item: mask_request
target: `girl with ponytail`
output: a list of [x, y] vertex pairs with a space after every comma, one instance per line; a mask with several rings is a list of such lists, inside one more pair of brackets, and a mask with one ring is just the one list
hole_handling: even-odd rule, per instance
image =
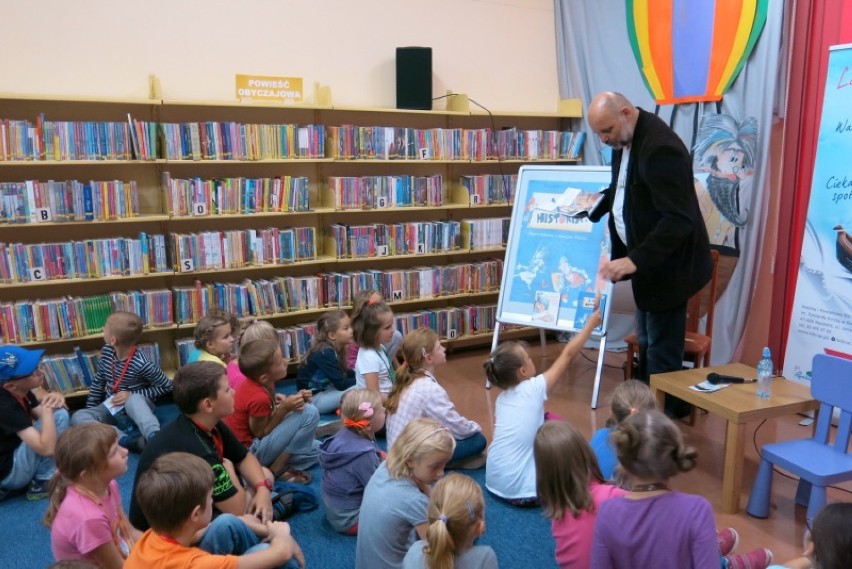
[[656, 410], [640, 410], [628, 416], [616, 427], [611, 436], [618, 459], [628, 478], [630, 491], [625, 496], [612, 498], [601, 504], [597, 516], [592, 546], [591, 565], [592, 569], [625, 569], [639, 567], [713, 568], [718, 567], [766, 567], [773, 557], [768, 550], [756, 550], [757, 555], [749, 559], [743, 556], [733, 562], [728, 558], [720, 559], [720, 545], [717, 540], [712, 506], [704, 497], [675, 491], [670, 488], [669, 480], [677, 474], [691, 470], [696, 465], [697, 453], [694, 448], [685, 444], [681, 432], [671, 419]]
[[51, 547], [56, 560], [84, 560], [103, 568], [114, 569], [122, 567], [139, 533], [130, 526], [125, 514], [116, 478], [126, 472], [128, 451], [118, 444], [116, 431], [113, 427], [100, 423], [88, 423], [70, 427], [58, 439], [55, 450], [56, 473], [50, 483], [50, 503], [44, 521], [51, 532]]
[[483, 493], [479, 485], [470, 477], [460, 474], [450, 474], [437, 482], [432, 490], [428, 508], [428, 526], [426, 539], [415, 542], [409, 550], [403, 562], [403, 569], [496, 569], [498, 565], [496, 555], [491, 547], [483, 545], [473, 545], [474, 541], [485, 532]]
[[384, 426], [385, 414], [380, 393], [366, 389], [352, 389], [344, 393], [341, 403], [342, 428], [332, 437], [323, 442], [320, 447], [319, 460], [322, 471], [321, 497], [328, 521], [336, 531], [349, 535], [357, 535], [359, 515], [365, 487], [382, 460], [382, 454], [375, 441], [375, 433]]

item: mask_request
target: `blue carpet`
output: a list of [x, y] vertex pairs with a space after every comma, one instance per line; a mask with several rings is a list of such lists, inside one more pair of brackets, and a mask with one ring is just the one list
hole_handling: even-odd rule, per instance
[[[478, 543], [490, 545], [495, 550], [500, 566], [504, 568], [527, 567], [543, 568], [555, 567], [553, 542], [549, 528], [549, 521], [542, 516], [540, 508], [526, 510], [512, 507], [496, 500], [486, 492], [486, 532]], [[29, 502], [23, 496], [9, 499], [0, 504], [0, 556], [3, 566], [25, 569], [44, 568], [53, 562], [48, 529], [40, 523], [47, 506], [47, 501]], [[356, 538], [339, 534], [331, 529], [321, 508], [312, 512], [296, 514], [290, 521], [293, 534], [303, 549], [308, 566], [314, 568], [345, 568], [354, 566]], [[125, 507], [129, 508], [133, 480], [138, 461], [138, 455], [130, 455], [128, 473], [118, 479]], [[177, 408], [172, 403], [158, 404], [156, 413], [162, 424], [171, 421], [177, 414]], [[313, 477], [311, 486], [319, 496], [321, 472], [318, 466], [311, 470]], [[484, 487], [485, 469], [465, 471]], [[281, 391], [292, 391], [286, 385]]]

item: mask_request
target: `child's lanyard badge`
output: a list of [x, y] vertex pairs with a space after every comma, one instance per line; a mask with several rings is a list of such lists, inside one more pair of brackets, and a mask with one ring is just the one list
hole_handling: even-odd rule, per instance
[[396, 378], [395, 374], [395, 370], [391, 364], [390, 361], [389, 355], [384, 347], [385, 346], [380, 346], [381, 352], [384, 356], [385, 361], [389, 379], [392, 384], [395, 384]]
[[[120, 374], [113, 383], [111, 391], [113, 394], [117, 393], [117, 389], [124, 377], [135, 354], [137, 348], [138, 347], [134, 346], [127, 358], [124, 366]], [[113, 378], [115, 375], [115, 365], [113, 360], [112, 368], [112, 372]]]

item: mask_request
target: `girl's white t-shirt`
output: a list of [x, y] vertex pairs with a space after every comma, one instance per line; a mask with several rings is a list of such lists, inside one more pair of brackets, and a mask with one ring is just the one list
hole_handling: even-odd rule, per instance
[[389, 359], [383, 349], [377, 350], [373, 348], [360, 347], [354, 368], [356, 381], [356, 386], [360, 388], [367, 388], [364, 375], [368, 373], [378, 373], [379, 381], [379, 391], [383, 394], [389, 394], [393, 386], [391, 378], [391, 364]]
[[533, 444], [537, 431], [544, 421], [544, 404], [547, 398], [547, 386], [544, 376], [540, 374], [505, 391], [498, 396], [495, 406], [495, 424], [493, 440], [488, 450], [486, 468], [486, 488], [498, 496], [508, 499], [531, 498], [536, 496], [536, 472], [533, 451]]

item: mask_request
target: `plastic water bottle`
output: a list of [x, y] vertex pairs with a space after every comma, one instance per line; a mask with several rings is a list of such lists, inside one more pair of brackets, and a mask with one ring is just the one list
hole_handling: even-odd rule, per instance
[[771, 395], [771, 382], [773, 375], [773, 363], [771, 357], [770, 349], [768, 347], [764, 347], [762, 357], [757, 366], [758, 379], [757, 392], [758, 397], [765, 398], [769, 398]]

